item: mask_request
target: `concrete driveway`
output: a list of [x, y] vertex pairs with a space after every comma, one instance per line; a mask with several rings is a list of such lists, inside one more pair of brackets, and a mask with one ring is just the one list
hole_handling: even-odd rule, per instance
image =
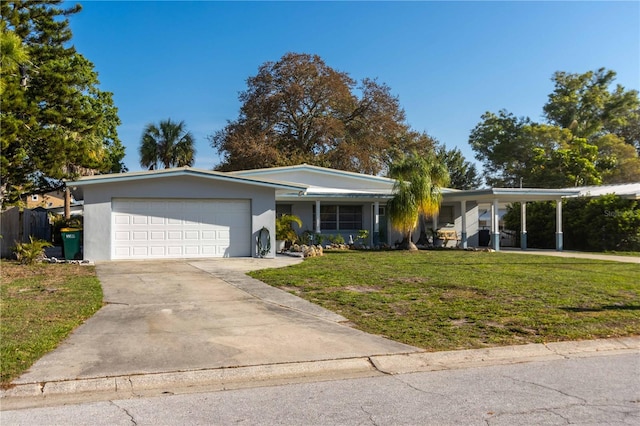
[[175, 261], [111, 262], [97, 265], [98, 275], [103, 286], [106, 305], [62, 343], [60, 347], [45, 356], [14, 383], [21, 384], [156, 373], [194, 371], [230, 367], [253, 366], [313, 361], [345, 359], [378, 355], [420, 352], [418, 348], [405, 345], [359, 331], [342, 324], [342, 317], [246, 276], [246, 270], [282, 266], [301, 261], [297, 259], [279, 257], [275, 259], [230, 259]]

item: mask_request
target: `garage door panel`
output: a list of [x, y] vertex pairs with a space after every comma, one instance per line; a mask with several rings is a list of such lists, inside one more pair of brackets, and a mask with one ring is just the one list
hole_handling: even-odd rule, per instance
[[163, 231], [156, 231], [152, 230], [149, 235], [151, 240], [155, 240], [164, 241], [166, 238], [166, 233]]
[[113, 259], [140, 258], [221, 257], [230, 256], [251, 256], [251, 221], [250, 202], [246, 200], [116, 200], [112, 201], [112, 255]]

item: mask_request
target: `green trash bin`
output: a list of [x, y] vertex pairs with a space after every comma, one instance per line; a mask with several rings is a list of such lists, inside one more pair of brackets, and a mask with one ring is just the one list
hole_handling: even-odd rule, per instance
[[81, 239], [82, 229], [70, 228], [61, 228], [61, 234], [63, 245], [64, 256], [66, 260], [77, 260], [82, 258], [80, 249], [81, 243]]

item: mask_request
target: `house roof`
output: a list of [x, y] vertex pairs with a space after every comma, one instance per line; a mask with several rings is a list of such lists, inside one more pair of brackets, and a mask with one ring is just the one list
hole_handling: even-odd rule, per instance
[[623, 198], [634, 199], [640, 199], [640, 182], [633, 183], [609, 185], [576, 187], [574, 189], [579, 191], [579, 196], [594, 197], [609, 194], [615, 194]]
[[189, 176], [222, 181], [230, 181], [265, 187], [271, 187], [277, 190], [303, 192], [307, 190], [307, 185], [288, 182], [284, 182], [262, 178], [249, 177], [232, 175], [228, 173], [199, 169], [188, 167], [177, 168], [112, 174], [99, 175], [83, 177], [75, 181], [68, 182], [69, 186], [81, 187], [98, 184], [113, 183], [117, 183], [140, 180], [168, 177]]
[[250, 176], [255, 176], [296, 172], [302, 171], [312, 173], [343, 177], [381, 183], [387, 183], [392, 185], [395, 181], [390, 178], [359, 173], [305, 164], [300, 164], [300, 165], [266, 168], [245, 170], [229, 172], [228, 173], [233, 175]]

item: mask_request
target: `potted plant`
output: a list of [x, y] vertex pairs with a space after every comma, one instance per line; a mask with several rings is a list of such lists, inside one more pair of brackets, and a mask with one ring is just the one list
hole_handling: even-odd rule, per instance
[[287, 242], [294, 243], [298, 236], [293, 228], [293, 223], [297, 224], [300, 228], [302, 225], [302, 221], [297, 215], [284, 214], [276, 218], [276, 252], [282, 252], [284, 249]]

